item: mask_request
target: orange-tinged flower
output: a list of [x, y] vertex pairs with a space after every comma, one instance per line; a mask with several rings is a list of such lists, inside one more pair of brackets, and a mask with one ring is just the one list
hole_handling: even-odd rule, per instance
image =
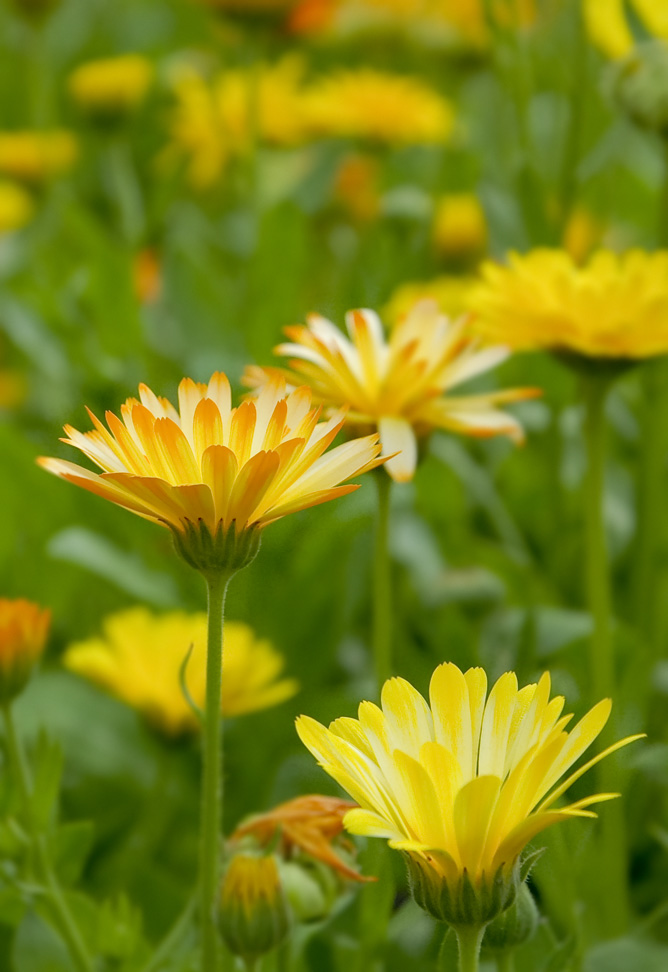
[[[75, 643], [66, 650], [63, 661], [68, 669], [91, 680], [143, 714], [148, 721], [170, 736], [197, 730], [200, 723], [182, 690], [180, 674], [186, 655], [190, 652], [183, 676], [191, 700], [202, 710], [205, 705], [207, 617], [204, 613], [187, 614], [179, 611], [156, 615], [141, 606], [115, 613], [105, 619], [102, 636]], [[223, 659], [222, 712], [227, 717], [237, 717], [277, 705], [294, 695], [299, 686], [294, 679], [280, 678], [285, 662], [270, 642], [256, 637], [252, 629], [242, 622], [227, 621], [224, 628]]]
[[177, 543], [204, 531], [213, 542], [258, 529], [284, 516], [354, 491], [358, 486], [339, 484], [380, 464], [378, 435], [371, 435], [338, 446], [325, 453], [346, 420], [342, 409], [320, 423], [320, 408], [311, 408], [312, 392], [304, 386], [287, 394], [284, 378], [273, 379], [256, 399], [232, 408], [229, 380], [217, 372], [206, 385], [184, 378], [179, 387], [179, 412], [166, 398], [158, 398], [145, 384], [139, 387], [140, 400], [129, 398], [121, 408], [121, 420], [112, 411], [106, 414], [108, 428], [90, 412], [95, 429], [84, 434], [66, 425], [67, 443], [79, 449], [103, 471], [99, 474], [65, 460], [41, 457], [40, 464], [50, 472], [135, 513], [172, 529]]
[[51, 617], [50, 611], [24, 599], [13, 600], [0, 598], [0, 703], [5, 704], [12, 700], [25, 686], [35, 665], [42, 655], [45, 645]]
[[151, 248], [144, 248], [136, 254], [133, 265], [133, 275], [134, 291], [141, 304], [153, 304], [159, 299], [162, 289], [162, 269], [159, 257], [155, 250]]
[[317, 400], [331, 409], [350, 406], [345, 422], [354, 427], [378, 427], [384, 456], [389, 457], [386, 467], [393, 479], [404, 482], [413, 478], [417, 462], [417, 440], [437, 427], [481, 438], [504, 434], [519, 442], [524, 436], [519, 422], [496, 406], [538, 394], [535, 389], [515, 389], [464, 396], [450, 396], [450, 390], [498, 365], [509, 353], [505, 347], [482, 347], [480, 340], [471, 331], [469, 318], [463, 317], [453, 322], [439, 312], [434, 302], [419, 303], [392, 331], [387, 339], [379, 317], [371, 310], [352, 310], [346, 317], [349, 339], [330, 320], [311, 314], [306, 325], [285, 329], [292, 342], [280, 345], [274, 351], [289, 358], [289, 369], [247, 367], [243, 381], [248, 387], [257, 388], [282, 376], [293, 385], [308, 381]]
[[361, 875], [347, 864], [336, 852], [332, 843], [343, 833], [343, 821], [347, 812], [356, 808], [357, 804], [334, 797], [319, 795], [308, 795], [295, 798], [279, 805], [267, 813], [255, 815], [244, 822], [236, 829], [231, 838], [233, 842], [248, 836], [254, 837], [262, 847], [272, 844], [276, 835], [280, 835], [280, 846], [282, 855], [289, 857], [296, 851], [300, 851], [324, 863], [349, 879], [357, 881], [374, 880]]

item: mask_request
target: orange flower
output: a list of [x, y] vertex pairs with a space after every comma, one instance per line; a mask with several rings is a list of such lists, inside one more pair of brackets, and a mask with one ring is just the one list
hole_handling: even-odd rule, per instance
[[50, 621], [50, 611], [24, 599], [13, 600], [0, 598], [0, 704], [6, 704], [23, 690], [35, 665], [43, 653]]
[[348, 879], [362, 882], [376, 880], [362, 875], [346, 864], [334, 849], [331, 843], [342, 835], [344, 815], [358, 806], [354, 803], [334, 797], [319, 795], [305, 795], [283, 803], [266, 813], [251, 817], [237, 828], [230, 839], [235, 842], [247, 836], [254, 836], [263, 847], [270, 844], [278, 832], [280, 836], [281, 851], [287, 858], [297, 849], [326, 864]]

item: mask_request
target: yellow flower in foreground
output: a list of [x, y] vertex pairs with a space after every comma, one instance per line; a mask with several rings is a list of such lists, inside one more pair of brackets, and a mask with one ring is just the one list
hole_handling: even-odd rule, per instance
[[137, 106], [145, 98], [153, 76], [153, 67], [150, 61], [140, 55], [129, 54], [116, 57], [96, 60], [82, 64], [71, 73], [68, 80], [68, 88], [75, 101], [83, 108], [93, 113], [113, 114], [125, 112]]
[[51, 615], [49, 610], [40, 608], [37, 604], [21, 599], [15, 600], [0, 598], [0, 704], [5, 704], [12, 700], [25, 686], [35, 665], [42, 655], [45, 646]]
[[635, 250], [618, 255], [606, 250], [597, 250], [583, 266], [578, 266], [570, 255], [561, 250], [538, 249], [525, 255], [510, 254], [507, 266], [488, 262], [482, 268], [482, 283], [472, 295], [471, 307], [477, 313], [476, 324], [482, 335], [491, 341], [501, 341], [517, 349], [542, 349], [608, 359], [639, 359], [668, 352], [668, 250], [651, 253]]
[[503, 347], [480, 348], [480, 340], [471, 333], [467, 317], [453, 322], [440, 313], [432, 301], [417, 305], [393, 330], [387, 339], [378, 316], [371, 310], [352, 310], [346, 317], [349, 339], [331, 322], [318, 315], [310, 315], [307, 325], [285, 328], [291, 342], [277, 346], [276, 353], [290, 357], [288, 370], [248, 367], [243, 380], [248, 387], [259, 387], [282, 376], [293, 385], [309, 382], [316, 400], [329, 408], [350, 407], [346, 420], [351, 426], [379, 428], [383, 456], [392, 456], [387, 463], [388, 473], [397, 481], [411, 480], [417, 464], [417, 440], [437, 427], [481, 438], [504, 433], [519, 442], [524, 436], [519, 422], [496, 407], [500, 404], [536, 395], [535, 389], [516, 389], [463, 396], [445, 394], [454, 388], [494, 367], [506, 358], [509, 352]]
[[[141, 606], [117, 613], [105, 619], [102, 636], [73, 644], [66, 650], [63, 661], [68, 669], [89, 679], [145, 715], [150, 722], [170, 735], [196, 730], [200, 723], [181, 690], [180, 671], [188, 651], [193, 646], [184, 676], [190, 698], [202, 710], [205, 702], [207, 618], [205, 613], [188, 614], [176, 611], [157, 616]], [[294, 695], [299, 687], [295, 680], [280, 677], [285, 662], [269, 641], [257, 639], [249, 625], [234, 621], [224, 624], [222, 711], [226, 717], [235, 717], [274, 706]]]
[[[627, 0], [584, 0], [584, 15], [587, 31], [593, 43], [607, 56], [613, 58], [622, 58], [634, 48], [635, 40], [627, 14]], [[668, 8], [665, 3], [654, 0], [629, 0], [628, 6], [641, 21], [650, 35], [668, 40]]]
[[458, 318], [468, 312], [470, 305], [470, 295], [477, 282], [477, 278], [470, 276], [443, 275], [428, 281], [413, 281], [402, 284], [393, 292], [384, 310], [385, 317], [392, 327], [401, 321], [418, 303], [428, 300], [435, 302], [440, 312], [450, 318]]
[[32, 219], [34, 212], [34, 203], [32, 197], [22, 186], [8, 181], [0, 180], [0, 233], [10, 232], [23, 227]]
[[450, 137], [454, 126], [454, 112], [449, 102], [420, 78], [387, 73], [368, 68], [360, 68], [337, 71], [314, 82], [309, 91], [309, 116], [315, 131], [328, 136], [366, 139], [391, 144], [442, 143]]
[[[338, 718], [328, 729], [305, 715], [297, 719], [297, 733], [322, 766], [361, 806], [346, 815], [344, 823], [350, 833], [389, 839], [391, 847], [406, 852], [414, 872], [414, 883], [429, 911], [437, 906], [431, 890], [445, 884], [456, 900], [463, 879], [471, 883], [483, 902], [490, 886], [515, 881], [518, 858], [526, 845], [545, 828], [572, 817], [595, 817], [588, 807], [618, 794], [599, 793], [560, 807], [557, 803], [570, 786], [603, 757], [641, 737], [633, 736], [620, 740], [569, 774], [572, 767], [602, 731], [610, 715], [611, 700], [600, 701], [567, 733], [570, 715], [562, 716], [564, 697], [550, 698], [550, 674], [519, 690], [515, 673], [504, 673], [487, 695], [487, 680], [483, 669], [475, 668], [463, 673], [452, 663], [439, 666], [431, 678], [429, 703], [406, 681], [397, 677], [386, 681], [382, 691], [382, 709], [370, 702], [360, 704], [358, 719]], [[438, 915], [456, 924], [456, 918]]]
[[66, 425], [67, 443], [77, 448], [102, 469], [101, 475], [61, 459], [43, 458], [38, 461], [46, 470], [141, 516], [171, 528], [180, 554], [201, 571], [214, 566], [240, 533], [255, 537], [259, 529], [286, 515], [333, 499], [359, 487], [339, 484], [382, 463], [376, 434], [342, 444], [325, 453], [345, 421], [345, 411], [337, 411], [327, 422], [319, 422], [320, 409], [311, 408], [311, 391], [303, 386], [287, 395], [284, 379], [271, 381], [254, 402], [247, 401], [232, 409], [229, 380], [219, 372], [206, 385], [185, 378], [179, 385], [179, 413], [167, 399], [158, 397], [145, 385], [139, 386], [140, 401], [130, 398], [121, 408], [122, 419], [107, 411], [108, 428], [90, 413], [95, 429], [83, 434]]
[[0, 173], [21, 181], [38, 183], [68, 171], [72, 167], [77, 155], [77, 144], [73, 134], [63, 130], [52, 131], [11, 131], [0, 132]]

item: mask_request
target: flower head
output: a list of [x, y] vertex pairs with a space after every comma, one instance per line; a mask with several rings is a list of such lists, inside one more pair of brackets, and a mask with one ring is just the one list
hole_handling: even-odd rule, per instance
[[50, 611], [26, 600], [21, 599], [13, 600], [2, 598], [0, 602], [0, 704], [6, 704], [23, 690], [35, 665], [41, 657], [44, 650], [51, 617]]
[[471, 193], [448, 194], [439, 199], [436, 207], [432, 229], [432, 237], [435, 248], [442, 257], [459, 261], [470, 261], [480, 257], [486, 248], [488, 231], [485, 214], [478, 197]]
[[622, 58], [631, 51], [635, 42], [630, 22], [627, 18], [627, 5], [640, 20], [650, 35], [668, 40], [668, 11], [664, 4], [649, 0], [623, 0], [584, 0], [583, 11], [588, 34], [595, 45], [606, 55], [611, 58]]
[[34, 212], [34, 203], [32, 197], [21, 185], [10, 181], [0, 180], [0, 233], [10, 232], [21, 228], [32, 219]]
[[77, 144], [73, 134], [63, 130], [52, 131], [11, 131], [0, 132], [0, 173], [20, 181], [32, 183], [41, 183], [70, 169], [76, 160], [77, 152]]
[[129, 111], [141, 103], [146, 96], [153, 74], [153, 65], [145, 58], [135, 53], [116, 57], [101, 59], [84, 63], [75, 69], [69, 76], [68, 85], [70, 93], [79, 106], [92, 114], [107, 116], [115, 116]]
[[450, 103], [435, 90], [416, 77], [386, 73], [369, 68], [338, 70], [315, 81], [310, 88], [308, 114], [314, 130], [326, 136], [357, 138], [394, 145], [443, 143], [450, 137], [454, 124], [454, 113]]
[[[574, 771], [568, 772], [601, 732], [610, 714], [611, 700], [600, 701], [567, 733], [570, 715], [562, 716], [564, 697], [550, 698], [550, 677], [546, 672], [537, 683], [519, 689], [514, 672], [502, 675], [488, 694], [485, 672], [478, 668], [463, 673], [453, 664], [439, 665], [431, 678], [429, 705], [414, 687], [400, 677], [387, 680], [381, 693], [382, 708], [366, 701], [360, 705], [358, 719], [339, 718], [326, 728], [305, 715], [296, 720], [298, 735], [324, 768], [361, 806], [348, 812], [343, 822], [350, 833], [387, 838], [391, 847], [404, 851], [410, 859], [421, 903], [433, 911], [440, 907], [455, 909], [463, 880], [497, 914], [512, 901], [493, 902], [495, 888], [512, 881], [521, 852], [538, 833], [555, 823], [575, 817], [593, 817], [588, 807], [617, 795], [602, 792], [559, 807], [557, 803], [568, 788], [599, 760], [639, 737], [634, 736], [618, 741]], [[447, 892], [435, 902], [433, 890], [436, 886]]]
[[272, 843], [277, 833], [280, 837], [280, 848], [283, 855], [288, 859], [296, 852], [301, 852], [325, 864], [346, 878], [356, 881], [368, 880], [352, 868], [336, 852], [333, 843], [342, 834], [344, 815], [357, 805], [338, 798], [319, 795], [300, 796], [277, 806], [269, 812], [253, 816], [238, 826], [230, 839], [234, 842], [252, 835], [264, 848]]
[[339, 410], [327, 421], [319, 422], [320, 409], [311, 407], [312, 392], [303, 386], [287, 394], [284, 378], [274, 378], [256, 399], [232, 408], [229, 381], [223, 373], [216, 373], [207, 385], [184, 379], [179, 386], [179, 412], [166, 398], [158, 398], [145, 384], [139, 387], [140, 400], [129, 398], [121, 408], [121, 420], [112, 411], [106, 414], [108, 428], [90, 412], [95, 429], [84, 434], [67, 425], [65, 442], [79, 449], [103, 471], [99, 474], [65, 460], [46, 458], [38, 460], [48, 471], [133, 512], [172, 529], [179, 553], [199, 570], [217, 569], [224, 563], [233, 570], [249, 562], [245, 548], [264, 526], [286, 515], [352, 492], [358, 486], [339, 484], [382, 463], [376, 434], [342, 444], [325, 453], [344, 423], [345, 413]]
[[488, 262], [482, 268], [482, 283], [472, 296], [471, 305], [477, 313], [476, 326], [486, 339], [503, 342], [517, 349], [532, 350], [542, 349], [594, 358], [615, 359], [639, 359], [668, 352], [668, 250], [649, 254], [636, 249], [619, 255], [606, 250], [596, 251], [583, 266], [578, 266], [570, 255], [561, 250], [538, 249], [522, 256], [513, 252], [504, 266]]
[[231, 952], [251, 961], [277, 947], [287, 936], [290, 925], [290, 915], [276, 860], [273, 856], [261, 856], [252, 854], [238, 853], [231, 858], [222, 881], [220, 901], [220, 924], [223, 937]]
[[[207, 621], [205, 613], [188, 614], [176, 611], [157, 616], [141, 606], [116, 613], [105, 619], [102, 636], [73, 644], [66, 650], [63, 661], [67, 668], [89, 679], [144, 714], [147, 720], [171, 736], [196, 730], [200, 723], [181, 689], [181, 670], [188, 655], [183, 677], [191, 700], [203, 710], [205, 701]], [[250, 627], [240, 622], [229, 621], [224, 628], [222, 711], [229, 718], [272, 707], [292, 696], [298, 689], [297, 681], [280, 677], [284, 664], [283, 658], [268, 641], [257, 639]]]
[[500, 363], [509, 354], [504, 347], [481, 348], [479, 339], [472, 334], [467, 317], [451, 322], [429, 301], [416, 306], [386, 339], [380, 319], [372, 310], [352, 310], [346, 317], [349, 339], [334, 324], [320, 316], [310, 315], [307, 325], [286, 328], [290, 343], [279, 345], [274, 351], [290, 358], [288, 370], [248, 368], [243, 379], [247, 386], [257, 387], [282, 375], [292, 384], [309, 383], [317, 400], [332, 409], [350, 405], [346, 421], [354, 427], [378, 427], [384, 456], [394, 456], [386, 463], [389, 474], [398, 481], [411, 480], [417, 463], [417, 438], [438, 427], [474, 436], [508, 435], [516, 441], [522, 441], [522, 429], [516, 420], [497, 408], [498, 404], [535, 395], [533, 390], [519, 389], [465, 396], [451, 396], [445, 393]]

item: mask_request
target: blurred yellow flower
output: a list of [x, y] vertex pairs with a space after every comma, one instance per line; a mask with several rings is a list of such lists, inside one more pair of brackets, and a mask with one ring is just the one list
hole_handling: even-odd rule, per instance
[[289, 860], [296, 851], [300, 851], [324, 863], [348, 879], [362, 882], [374, 879], [365, 877], [348, 865], [336, 852], [332, 842], [341, 836], [345, 814], [358, 805], [335, 797], [314, 794], [295, 798], [277, 806], [267, 813], [254, 815], [238, 826], [230, 838], [233, 843], [249, 836], [254, 837], [263, 848], [275, 844], [276, 835], [280, 836], [280, 853]]
[[488, 231], [485, 212], [478, 198], [472, 193], [459, 193], [442, 196], [436, 204], [432, 229], [432, 240], [437, 251], [443, 258], [464, 261], [474, 260], [484, 252], [487, 246]]
[[458, 318], [468, 312], [470, 307], [470, 295], [477, 282], [477, 278], [470, 276], [443, 275], [428, 281], [412, 281], [399, 285], [392, 294], [384, 309], [384, 316], [392, 328], [409, 313], [415, 305], [426, 300], [434, 301], [441, 313], [451, 318]]
[[18, 229], [29, 223], [34, 214], [34, 204], [32, 196], [20, 185], [9, 181], [0, 180], [0, 233], [10, 232]]
[[298, 56], [290, 55], [273, 64], [259, 64], [252, 67], [221, 72], [210, 84], [193, 71], [183, 72], [174, 85], [176, 106], [171, 119], [169, 156], [185, 159], [187, 178], [195, 188], [204, 189], [216, 183], [230, 157], [248, 152], [255, 140], [272, 145], [287, 146], [298, 144], [308, 136], [309, 128], [303, 95], [304, 62]]
[[392, 145], [446, 142], [452, 133], [454, 125], [454, 111], [449, 101], [418, 77], [388, 73], [364, 67], [355, 69], [340, 69], [318, 79], [310, 86], [308, 94], [308, 115], [315, 132], [328, 136], [366, 139]]
[[83, 434], [67, 425], [65, 442], [79, 449], [103, 471], [101, 475], [63, 459], [45, 458], [38, 460], [46, 470], [141, 516], [171, 528], [179, 552], [192, 566], [205, 567], [192, 562], [193, 545], [204, 544], [198, 554], [216, 556], [247, 541], [234, 539], [243, 534], [259, 539], [258, 530], [283, 516], [328, 501], [359, 488], [355, 485], [338, 485], [382, 463], [377, 434], [347, 442], [324, 454], [345, 421], [345, 411], [338, 411], [326, 422], [318, 422], [320, 410], [311, 408], [311, 391], [303, 386], [287, 394], [284, 379], [270, 380], [257, 399], [232, 408], [229, 380], [219, 372], [205, 385], [185, 378], [179, 385], [179, 413], [167, 399], [158, 397], [145, 385], [139, 385], [140, 401], [130, 398], [121, 408], [122, 421], [112, 412], [105, 413], [109, 429], [89, 412], [96, 429]]
[[204, 5], [226, 13], [254, 16], [261, 15], [283, 15], [294, 6], [297, 0], [198, 0]]
[[482, 282], [472, 295], [471, 305], [476, 314], [476, 327], [486, 339], [503, 342], [516, 349], [568, 352], [595, 358], [636, 359], [668, 353], [668, 251], [648, 253], [635, 249], [619, 255], [606, 250], [597, 250], [583, 266], [578, 266], [570, 255], [561, 250], [537, 249], [525, 255], [510, 253], [507, 266], [489, 262], [481, 268]]
[[655, 37], [668, 40], [668, 6], [660, 0], [627, 0], [608, 0], [584, 0], [583, 10], [588, 34], [594, 44], [609, 58], [622, 58], [634, 48], [635, 40], [626, 10], [631, 10], [638, 17], [649, 34]]
[[75, 162], [77, 155], [77, 144], [74, 136], [69, 132], [63, 130], [43, 131], [29, 131], [0, 131], [0, 173], [18, 180], [33, 183], [40, 183], [69, 170]]
[[576, 263], [584, 263], [594, 250], [600, 246], [605, 232], [605, 227], [599, 219], [588, 209], [582, 206], [577, 206], [571, 213], [564, 228], [562, 242], [563, 247]]
[[121, 114], [134, 108], [143, 101], [148, 91], [153, 75], [153, 66], [149, 60], [135, 53], [116, 57], [96, 60], [84, 63], [75, 69], [68, 78], [69, 92], [78, 105], [92, 114], [109, 115]]
[[344, 823], [350, 833], [389, 839], [390, 846], [405, 852], [425, 884], [446, 882], [455, 898], [466, 879], [476, 891], [512, 879], [519, 856], [527, 843], [548, 826], [569, 818], [596, 816], [586, 807], [619, 795], [601, 792], [561, 807], [554, 806], [571, 785], [602, 758], [640, 737], [634, 735], [618, 741], [563, 778], [598, 736], [608, 720], [612, 704], [607, 698], [593, 707], [570, 732], [564, 731], [572, 716], [561, 716], [565, 698], [550, 698], [550, 674], [519, 690], [515, 673], [503, 674], [488, 694], [485, 671], [476, 667], [464, 673], [450, 662], [437, 667], [430, 682], [429, 704], [410, 683], [397, 677], [386, 681], [381, 694], [382, 709], [370, 702], [360, 704], [358, 719], [338, 718], [327, 728], [305, 715], [297, 719], [297, 732], [320, 764], [361, 806], [347, 813]]
[[50, 611], [24, 599], [15, 600], [0, 598], [0, 704], [7, 704], [24, 688], [36, 663], [42, 656], [51, 619]]
[[481, 348], [479, 339], [471, 333], [468, 317], [452, 322], [431, 301], [417, 305], [386, 337], [380, 318], [371, 310], [354, 310], [345, 315], [349, 339], [331, 322], [318, 315], [310, 315], [307, 325], [285, 328], [291, 342], [277, 346], [275, 353], [289, 357], [289, 369], [248, 367], [242, 380], [247, 387], [258, 388], [283, 377], [293, 386], [307, 381], [313, 390], [315, 400], [330, 409], [351, 406], [345, 421], [354, 428], [378, 428], [384, 456], [390, 456], [385, 468], [396, 481], [408, 481], [414, 476], [418, 455], [417, 439], [439, 428], [479, 437], [504, 434], [521, 443], [524, 434], [518, 421], [498, 408], [499, 404], [535, 396], [534, 389], [515, 389], [464, 396], [450, 396], [448, 391], [495, 367], [509, 355], [506, 347]]
[[[172, 736], [199, 729], [199, 722], [181, 689], [180, 672], [188, 651], [192, 647], [185, 674], [185, 680], [191, 700], [202, 710], [205, 702], [206, 669], [207, 617], [205, 613], [189, 614], [177, 611], [156, 615], [141, 606], [110, 615], [103, 621], [103, 635], [73, 644], [65, 652], [63, 662], [69, 670], [85, 677], [143, 714], [151, 724]], [[284, 665], [283, 658], [268, 641], [256, 638], [249, 625], [229, 620], [224, 627], [222, 711], [226, 717], [236, 717], [277, 705], [295, 694], [299, 685], [294, 679], [280, 678]]]

